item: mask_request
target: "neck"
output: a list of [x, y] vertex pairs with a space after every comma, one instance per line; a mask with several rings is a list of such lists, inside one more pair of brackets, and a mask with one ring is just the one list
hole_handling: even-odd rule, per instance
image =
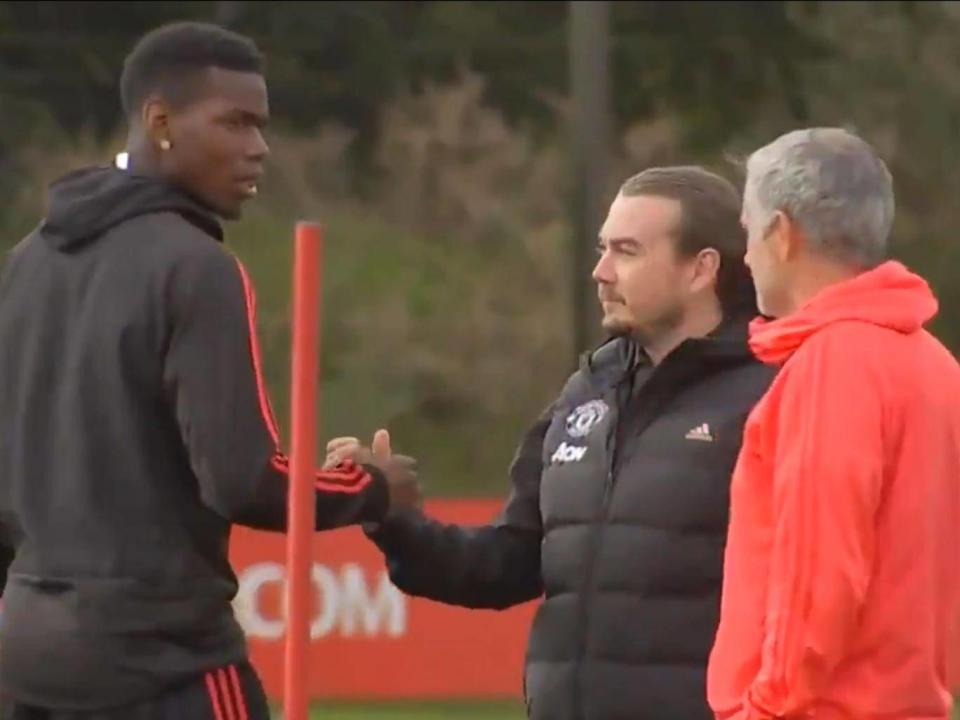
[[850, 279], [858, 274], [859, 270], [847, 265], [842, 265], [833, 261], [816, 259], [808, 261], [796, 274], [788, 295], [788, 306], [786, 314], [791, 314], [798, 310], [826, 288]]
[[140, 132], [132, 131], [128, 137], [127, 147], [128, 157], [128, 167], [140, 175], [161, 176], [159, 159], [155, 150], [152, 145]]
[[705, 337], [719, 326], [723, 319], [722, 311], [718, 302], [712, 302], [709, 307], [701, 311], [687, 313], [683, 321], [660, 335], [644, 344], [644, 349], [654, 366], [659, 365], [663, 360], [667, 356], [681, 344], [688, 339]]

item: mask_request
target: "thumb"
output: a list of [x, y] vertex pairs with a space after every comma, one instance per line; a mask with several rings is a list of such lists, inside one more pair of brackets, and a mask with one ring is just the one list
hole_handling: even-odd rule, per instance
[[375, 434], [372, 441], [372, 450], [375, 460], [382, 462], [389, 460], [391, 455], [390, 437], [388, 431], [384, 429], [380, 429]]

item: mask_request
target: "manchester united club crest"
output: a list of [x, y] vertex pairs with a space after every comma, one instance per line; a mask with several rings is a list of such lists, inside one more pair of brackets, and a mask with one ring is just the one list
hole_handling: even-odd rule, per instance
[[604, 418], [609, 411], [609, 406], [602, 400], [597, 399], [583, 404], [574, 409], [566, 419], [566, 431], [571, 437], [580, 438], [587, 436]]

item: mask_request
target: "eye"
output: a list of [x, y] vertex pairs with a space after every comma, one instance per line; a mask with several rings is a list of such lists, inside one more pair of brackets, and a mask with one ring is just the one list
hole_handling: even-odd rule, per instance
[[246, 123], [243, 118], [232, 116], [224, 119], [223, 123], [228, 129], [236, 131], [242, 130], [246, 127]]
[[614, 252], [615, 253], [622, 256], [633, 257], [642, 254], [640, 246], [632, 242], [618, 242], [610, 244]]

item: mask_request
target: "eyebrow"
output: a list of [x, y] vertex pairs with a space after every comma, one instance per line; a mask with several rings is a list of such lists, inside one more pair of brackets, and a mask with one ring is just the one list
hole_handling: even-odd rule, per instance
[[609, 246], [615, 249], [621, 249], [625, 247], [633, 248], [637, 248], [641, 247], [642, 243], [635, 239], [630, 237], [616, 237], [610, 238], [605, 241], [602, 237], [598, 239], [598, 245], [605, 247]]
[[258, 113], [240, 109], [235, 109], [228, 114], [236, 117], [237, 116], [246, 121], [249, 121], [260, 129], [267, 127], [269, 120], [268, 116]]

